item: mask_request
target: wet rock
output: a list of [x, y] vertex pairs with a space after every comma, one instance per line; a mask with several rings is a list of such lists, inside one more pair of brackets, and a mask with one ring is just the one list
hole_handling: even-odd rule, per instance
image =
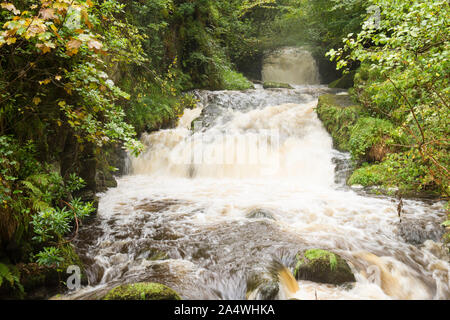
[[160, 227], [155, 230], [155, 234], [153, 235], [152, 239], [158, 241], [165, 241], [163, 240], [170, 241], [177, 240], [183, 237], [183, 235], [167, 227], [163, 226], [164, 227]]
[[350, 282], [355, 282], [356, 280], [349, 266], [345, 260], [338, 255], [328, 251], [319, 249], [311, 249], [297, 255], [297, 263], [294, 274], [297, 280], [306, 280], [321, 283], [325, 283], [337, 285], [341, 285]]
[[279, 284], [272, 281], [269, 282], [264, 284], [259, 288], [259, 292], [262, 299], [265, 300], [274, 300], [277, 298], [279, 291]]
[[413, 220], [403, 218], [401, 223], [399, 223], [398, 230], [400, 236], [408, 243], [415, 245], [419, 245], [424, 243], [428, 240], [432, 240], [438, 243], [442, 238], [445, 232], [445, 228], [436, 223], [429, 221], [411, 221]]
[[145, 212], [153, 213], [165, 211], [171, 207], [171, 206], [183, 204], [183, 202], [176, 200], [166, 199], [168, 200], [159, 200], [149, 201], [145, 203], [143, 203], [135, 207], [136, 210], [141, 210]]
[[292, 86], [286, 83], [270, 82], [264, 82], [263, 84], [263, 88], [266, 89], [280, 88], [289, 89], [295, 89]]
[[249, 300], [275, 300], [278, 298], [279, 290], [279, 285], [278, 281], [276, 277], [272, 277], [263, 273], [261, 274], [256, 272], [251, 274], [247, 280], [246, 298]]
[[288, 268], [277, 258], [273, 257], [271, 262], [260, 272], [253, 272], [247, 280], [247, 285], [246, 296], [248, 300], [265, 300], [288, 299], [294, 298], [295, 294], [299, 289], [298, 283]]
[[264, 218], [274, 220], [276, 220], [273, 213], [268, 210], [264, 209], [255, 209], [251, 211], [245, 216], [249, 219], [260, 219]]
[[204, 259], [208, 259], [210, 257], [210, 253], [209, 253], [211, 249], [210, 247], [203, 245], [196, 249], [192, 255], [192, 258], [196, 260]]
[[113, 289], [107, 293], [103, 300], [181, 300], [181, 298], [177, 292], [170, 288], [164, 285], [157, 283], [145, 282], [143, 283], [127, 284], [119, 286]]
[[98, 170], [96, 173], [96, 178], [95, 176], [96, 182], [96, 188], [97, 192], [103, 192], [110, 188], [116, 188], [117, 186], [117, 182], [115, 178], [112, 174], [112, 173], [106, 170], [100, 171]]
[[154, 248], [150, 248], [146, 250], [139, 254], [139, 258], [141, 258], [152, 261], [165, 260], [169, 259], [169, 257], [168, 253], [165, 252]]

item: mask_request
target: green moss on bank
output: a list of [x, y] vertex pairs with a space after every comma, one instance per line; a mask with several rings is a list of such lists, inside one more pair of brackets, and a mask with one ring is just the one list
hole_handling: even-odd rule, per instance
[[223, 89], [226, 90], [245, 90], [252, 89], [255, 87], [254, 86], [245, 76], [238, 72], [232, 70], [226, 67], [222, 73], [223, 85]]
[[353, 102], [349, 96], [345, 95], [339, 95], [327, 94], [319, 97], [319, 101], [316, 110], [319, 117], [326, 129], [330, 134], [332, 136], [335, 148], [341, 151], [348, 152], [350, 149], [349, 141], [350, 139], [352, 126], [356, 124], [357, 120], [362, 112], [361, 107]]

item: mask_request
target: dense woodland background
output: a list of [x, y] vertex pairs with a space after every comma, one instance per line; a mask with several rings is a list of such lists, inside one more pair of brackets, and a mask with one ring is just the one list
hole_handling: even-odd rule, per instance
[[[350, 78], [350, 91], [358, 107], [341, 110], [330, 108], [322, 110], [320, 116], [335, 138], [340, 149], [351, 152], [357, 168], [348, 183], [398, 188], [403, 196], [420, 194], [448, 200], [449, 191], [449, 36], [449, 5], [447, 1], [391, 0], [140, 0], [136, 1], [104, 0], [7, 0], [0, 3], [0, 290], [6, 296], [27, 297], [27, 288], [42, 284], [27, 275], [60, 274], [78, 259], [70, 242], [83, 220], [96, 210], [96, 193], [115, 186], [113, 174], [122, 170], [120, 160], [124, 153], [123, 146], [136, 156], [143, 148], [138, 139], [142, 133], [174, 126], [185, 108], [194, 108], [196, 101], [188, 91], [195, 88], [215, 90], [243, 90], [252, 88], [251, 80], [260, 80], [262, 59], [265, 52], [284, 46], [307, 46], [317, 59], [323, 83]], [[369, 9], [374, 4], [380, 10]]]

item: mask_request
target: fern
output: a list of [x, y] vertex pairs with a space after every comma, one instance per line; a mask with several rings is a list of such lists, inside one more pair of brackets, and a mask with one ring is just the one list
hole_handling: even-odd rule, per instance
[[12, 287], [14, 288], [18, 288], [21, 293], [23, 293], [24, 289], [20, 282], [20, 277], [18, 272], [12, 268], [10, 269], [7, 265], [0, 263], [0, 287], [2, 286], [5, 281]]
[[23, 181], [22, 180], [22, 184], [31, 191], [32, 195], [38, 197], [43, 195], [42, 191], [31, 182], [27, 180]]
[[31, 199], [33, 209], [37, 211], [42, 211], [50, 208], [50, 204], [43, 199], [48, 198], [48, 196], [37, 186], [34, 184], [40, 184], [45, 187], [47, 186], [49, 182], [48, 175], [44, 174], [38, 174], [29, 177], [21, 183], [30, 191], [30, 201]]

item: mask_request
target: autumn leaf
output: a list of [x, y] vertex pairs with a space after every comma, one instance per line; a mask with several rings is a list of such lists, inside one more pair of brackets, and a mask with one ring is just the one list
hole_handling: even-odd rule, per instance
[[60, 81], [62, 77], [60, 75], [56, 75], [58, 76], [55, 76], [55, 80]]
[[9, 45], [13, 44], [18, 40], [14, 37], [11, 37], [6, 39], [6, 43]]
[[16, 9], [14, 5], [15, 4], [7, 3], [1, 3], [0, 5], [2, 8], [7, 10], [11, 12], [15, 15], [19, 15], [20, 14], [20, 10]]
[[26, 39], [30, 39], [30, 38], [43, 33], [47, 30], [47, 27], [42, 19], [34, 19], [32, 23], [29, 27], [26, 33], [25, 32], [25, 37]]
[[53, 8], [57, 9], [59, 13], [62, 13], [66, 12], [69, 6], [69, 4], [60, 2], [56, 2], [53, 4]]
[[43, 44], [41, 43], [36, 44], [36, 47], [40, 49], [44, 54], [50, 52], [52, 48], [55, 48], [55, 45], [52, 43], [47, 42]]
[[33, 98], [33, 102], [36, 106], [39, 105], [42, 100], [38, 97], [34, 97], [36, 98]]
[[81, 13], [81, 15], [85, 24], [87, 25], [90, 30], [91, 28], [92, 30], [93, 26], [89, 20], [89, 18], [87, 10], [82, 10]]
[[46, 20], [58, 18], [57, 17], [55, 14], [55, 10], [51, 8], [40, 9], [39, 15], [42, 19]]
[[40, 83], [38, 84], [43, 85], [43, 84], [46, 85], [52, 81], [50, 79], [46, 79], [38, 82]]
[[78, 52], [78, 50], [82, 44], [82, 43], [80, 40], [76, 39], [71, 39], [66, 45], [68, 55], [72, 56]]
[[63, 40], [60, 35], [59, 36], [58, 30], [54, 24], [53, 23], [50, 27], [54, 34], [57, 36], [59, 40]]
[[95, 51], [95, 52], [99, 52], [102, 49], [103, 45], [102, 43], [96, 40], [90, 40], [88, 43], [88, 48]]

